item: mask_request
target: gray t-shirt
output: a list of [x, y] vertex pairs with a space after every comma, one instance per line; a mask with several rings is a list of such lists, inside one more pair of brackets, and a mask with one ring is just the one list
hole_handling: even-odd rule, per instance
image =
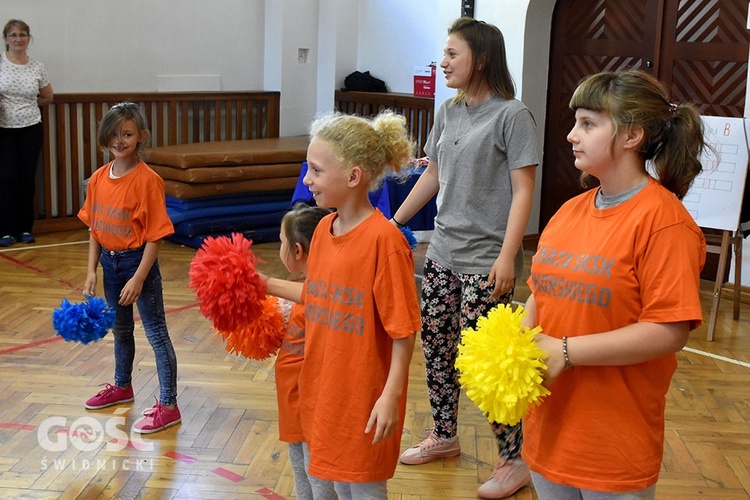
[[[510, 171], [539, 163], [533, 118], [523, 103], [515, 99], [507, 100], [494, 93], [490, 98], [478, 105], [469, 107], [464, 104], [452, 105], [450, 100], [443, 102], [436, 115], [435, 123], [425, 146], [426, 153], [438, 166], [439, 191], [437, 197], [437, 212], [434, 231], [426, 254], [427, 258], [457, 273], [488, 275], [502, 247], [510, 209], [512, 193]], [[516, 276], [520, 279], [522, 268], [522, 250], [516, 260]]]

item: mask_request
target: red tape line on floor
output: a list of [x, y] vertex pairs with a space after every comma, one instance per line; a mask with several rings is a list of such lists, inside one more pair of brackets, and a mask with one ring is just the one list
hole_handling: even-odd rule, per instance
[[193, 463], [197, 461], [197, 459], [174, 451], [170, 451], [166, 453], [165, 452], [164, 456], [183, 462], [188, 463]]
[[239, 475], [220, 467], [213, 470], [212, 472], [216, 474], [232, 481], [236, 483], [244, 480], [245, 478]]
[[14, 352], [42, 345], [60, 340], [62, 340], [62, 337], [57, 336], [50, 338], [32, 342], [3, 350], [0, 350], [0, 355]]
[[15, 258], [3, 253], [0, 253], [0, 258], [3, 258], [17, 265], [36, 272], [45, 276], [47, 276], [72, 289], [77, 291], [82, 292], [84, 289], [77, 287], [70, 282], [57, 277], [46, 271]]
[[267, 488], [261, 488], [263, 489], [256, 490], [255, 493], [257, 493], [264, 497], [265, 499], [270, 500], [286, 500], [286, 498], [273, 492], [273, 491]]
[[32, 431], [36, 429], [36, 426], [32, 425], [19, 424], [11, 423], [0, 423], [0, 428], [5, 429], [14, 429], [21, 430]]

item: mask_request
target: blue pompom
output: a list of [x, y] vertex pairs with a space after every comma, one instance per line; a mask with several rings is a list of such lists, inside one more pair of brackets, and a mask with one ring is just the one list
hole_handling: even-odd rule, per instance
[[61, 301], [61, 309], [55, 309], [52, 316], [53, 326], [61, 337], [67, 341], [76, 341], [86, 344], [90, 342], [99, 340], [104, 337], [114, 324], [115, 318], [115, 311], [107, 305], [105, 301], [98, 297], [88, 297], [85, 302], [72, 304], [65, 298]]
[[417, 240], [412, 230], [407, 226], [399, 226], [400, 230], [405, 237], [411, 249], [416, 249], [417, 245]]

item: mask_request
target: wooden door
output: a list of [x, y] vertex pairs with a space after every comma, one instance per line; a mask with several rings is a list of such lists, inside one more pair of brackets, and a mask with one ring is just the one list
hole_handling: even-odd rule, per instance
[[566, 136], [573, 123], [573, 113], [568, 107], [568, 102], [579, 81], [587, 75], [601, 71], [637, 68], [653, 73], [671, 88], [673, 101], [696, 103], [702, 114], [725, 116], [742, 116], [745, 105], [749, 36], [746, 27], [748, 3], [742, 0], [558, 0], [553, 14], [548, 92], [540, 214], [540, 231], [563, 203], [583, 191]]

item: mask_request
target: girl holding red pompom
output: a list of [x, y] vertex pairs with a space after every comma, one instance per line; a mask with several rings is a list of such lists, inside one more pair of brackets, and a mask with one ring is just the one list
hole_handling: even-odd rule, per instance
[[134, 423], [133, 431], [144, 434], [156, 432], [179, 423], [181, 418], [176, 399], [177, 395], [176, 384], [177, 374], [176, 357], [166, 324], [162, 292], [162, 280], [157, 258], [161, 239], [173, 233], [173, 226], [167, 214], [163, 180], [138, 157], [148, 135], [147, 122], [139, 106], [131, 102], [123, 102], [112, 107], [103, 117], [97, 139], [98, 145], [112, 157], [112, 161], [95, 171], [88, 184], [86, 201], [77, 216], [90, 228], [90, 237], [87, 278], [84, 287], [84, 295], [96, 295], [98, 263], [102, 264], [104, 292], [108, 305], [116, 311], [113, 330], [115, 349], [115, 384], [105, 384], [105, 388], [85, 402], [86, 409], [99, 409], [134, 400], [131, 382], [135, 349], [133, 304], [137, 303], [146, 336], [154, 352], [160, 388], [160, 396], [154, 407], [144, 411], [144, 417]]
[[[299, 409], [299, 375], [303, 365], [305, 348], [305, 331], [304, 304], [293, 303], [285, 334], [275, 362], [275, 375], [279, 416], [279, 439], [289, 443], [288, 454], [293, 471], [297, 498], [301, 500], [311, 500], [315, 498], [334, 498], [333, 483], [308, 475], [304, 456], [309, 457], [309, 452], [306, 448]], [[330, 213], [328, 209], [298, 204], [284, 216], [281, 222], [279, 258], [290, 273], [306, 275], [310, 243], [315, 229], [322, 218]]]
[[411, 250], [405, 236], [369, 203], [368, 191], [382, 179], [388, 168], [397, 171], [413, 157], [414, 146], [405, 127], [405, 118], [386, 111], [373, 119], [337, 114], [321, 118], [313, 124], [307, 158], [309, 167], [303, 182], [309, 187], [318, 206], [336, 208], [336, 212], [322, 219], [311, 241], [307, 275], [304, 284], [269, 278], [268, 293], [305, 304], [305, 358], [299, 380], [301, 425], [310, 455], [308, 471], [311, 476], [332, 481], [339, 499], [364, 498], [387, 499], [387, 481], [395, 472], [404, 420], [408, 369], [420, 320]]

